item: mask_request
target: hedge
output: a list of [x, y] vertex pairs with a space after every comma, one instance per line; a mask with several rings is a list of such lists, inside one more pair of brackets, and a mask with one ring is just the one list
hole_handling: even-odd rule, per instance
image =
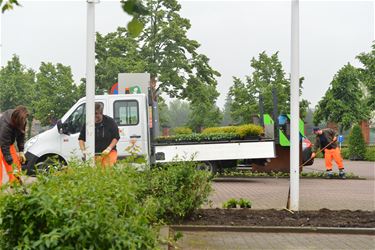
[[24, 193], [22, 188], [15, 186], [12, 193], [4, 192], [0, 193], [0, 249], [155, 249], [158, 243], [157, 236], [158, 226], [165, 221], [181, 220], [205, 202], [211, 190], [210, 177], [205, 171], [197, 171], [192, 163], [180, 164], [171, 164], [166, 168], [150, 169], [140, 173], [127, 164], [120, 163], [115, 167], [107, 169], [87, 167], [87, 165], [73, 164], [63, 171], [47, 175], [39, 175], [38, 180], [28, 187], [28, 194]]

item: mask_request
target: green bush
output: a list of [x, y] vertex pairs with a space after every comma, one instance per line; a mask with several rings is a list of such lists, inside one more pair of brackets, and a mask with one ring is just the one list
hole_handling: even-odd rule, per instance
[[236, 208], [237, 206], [237, 200], [233, 198], [232, 198], [227, 201], [223, 203], [223, 208], [229, 209], [230, 208]]
[[237, 126], [225, 126], [223, 127], [213, 127], [205, 128], [202, 132], [202, 134], [210, 134], [227, 133], [231, 133], [235, 134], [237, 131]]
[[367, 147], [365, 156], [365, 160], [368, 161], [375, 161], [375, 147], [373, 146], [371, 147]]
[[200, 207], [203, 203], [207, 201], [209, 195], [212, 190], [211, 185], [211, 174], [206, 171], [200, 171], [196, 170], [196, 164], [192, 162], [184, 162], [179, 163], [175, 162], [163, 166], [139, 173], [135, 177], [139, 187], [138, 196], [139, 201], [140, 200], [146, 201], [151, 198], [158, 204], [155, 211], [157, 219], [168, 222], [172, 222], [179, 221], [192, 213], [196, 209]]
[[28, 194], [24, 194], [21, 187], [16, 188], [14, 193], [1, 192], [0, 197], [0, 249], [154, 249], [157, 245], [157, 225], [163, 222], [179, 220], [190, 214], [207, 200], [211, 189], [210, 176], [208, 172], [196, 170], [193, 163], [174, 163], [160, 168], [148, 169], [139, 173], [125, 162], [121, 162], [114, 167], [107, 169], [87, 167], [78, 165], [70, 166], [63, 171], [46, 176], [40, 174], [37, 181], [29, 186]]
[[341, 155], [343, 159], [349, 159], [349, 149], [347, 148], [341, 148]]
[[350, 133], [348, 141], [349, 147], [349, 159], [354, 160], [362, 160], [365, 158], [366, 150], [366, 146], [361, 129], [359, 125], [355, 125], [352, 129]]
[[241, 138], [248, 136], [260, 136], [263, 132], [263, 128], [260, 126], [252, 124], [244, 124], [246, 125], [237, 126], [237, 134], [239, 134]]
[[192, 129], [187, 127], [177, 127], [172, 129], [172, 134], [177, 135], [185, 135], [192, 134]]
[[244, 125], [236, 126], [216, 127], [207, 128], [202, 131], [202, 134], [214, 134], [221, 133], [236, 134], [242, 138], [243, 138], [247, 136], [260, 136], [263, 132], [263, 128], [260, 126], [252, 124], [246, 124]]
[[171, 136], [167, 137], [163, 136], [156, 138], [156, 142], [163, 143], [188, 142], [192, 142], [213, 141], [232, 140], [236, 140], [240, 139], [239, 135], [235, 134], [226, 133], [210, 134], [202, 134], [192, 133], [194, 134], [186, 135], [181, 135]]
[[239, 204], [240, 208], [251, 208], [251, 204], [252, 205], [250, 200], [242, 198], [241, 197], [238, 201], [238, 206]]
[[136, 184], [128, 176], [125, 171], [115, 168], [111, 169], [75, 167], [48, 177], [40, 176], [38, 181], [32, 185], [28, 195], [18, 192], [11, 194], [2, 193], [0, 197], [0, 217], [1, 249], [150, 249], [156, 246], [156, 233], [148, 219], [154, 217], [154, 213], [150, 207], [154, 207], [150, 200], [145, 204], [141, 205], [137, 200], [135, 195], [137, 190]]

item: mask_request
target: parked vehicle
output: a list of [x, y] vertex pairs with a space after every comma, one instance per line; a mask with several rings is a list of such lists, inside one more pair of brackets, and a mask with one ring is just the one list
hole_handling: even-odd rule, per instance
[[[214, 172], [220, 167], [235, 166], [238, 160], [245, 160], [250, 163], [253, 161], [259, 164], [266, 164], [270, 159], [275, 157], [275, 149], [274, 140], [265, 138], [251, 140], [198, 142], [167, 144], [154, 143], [150, 135], [149, 116], [149, 105], [147, 95], [143, 94], [118, 94], [114, 95], [99, 95], [95, 97], [95, 102], [101, 102], [104, 106], [103, 114], [112, 117], [117, 122], [119, 129], [120, 139], [117, 145], [118, 155], [120, 159], [134, 154], [145, 157], [146, 161], [151, 164], [178, 161], [190, 160], [199, 162], [199, 166], [204, 169]], [[67, 163], [73, 159], [81, 159], [83, 156], [79, 149], [78, 140], [79, 133], [82, 127], [85, 123], [85, 98], [81, 98], [77, 103], [72, 106], [69, 110], [61, 119], [56, 126], [28, 140], [25, 145], [25, 153], [27, 160], [27, 164], [23, 167], [31, 174], [35, 168], [39, 169], [43, 169], [47, 168], [56, 161], [62, 164]]]

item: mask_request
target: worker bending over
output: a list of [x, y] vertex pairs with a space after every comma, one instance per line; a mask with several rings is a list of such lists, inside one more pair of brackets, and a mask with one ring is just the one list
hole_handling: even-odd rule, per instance
[[313, 132], [316, 136], [315, 143], [313, 148], [313, 152], [311, 157], [314, 158], [319, 148], [323, 150], [328, 179], [333, 177], [332, 164], [332, 159], [334, 159], [339, 169], [339, 177], [345, 179], [345, 175], [342, 157], [341, 158], [340, 150], [337, 144], [337, 136], [334, 130], [329, 128], [323, 129], [317, 127], [313, 127]]
[[[9, 177], [10, 184], [20, 177], [19, 176], [15, 176], [13, 167], [16, 167], [18, 172], [22, 171], [21, 170], [21, 164], [24, 164], [26, 162], [26, 158], [23, 152], [24, 148], [25, 136], [25, 132], [28, 115], [29, 115], [26, 107], [22, 106], [18, 106], [14, 109], [6, 110], [0, 118], [0, 184], [2, 186], [3, 174], [4, 167]], [[18, 153], [17, 151], [14, 142], [17, 142]]]

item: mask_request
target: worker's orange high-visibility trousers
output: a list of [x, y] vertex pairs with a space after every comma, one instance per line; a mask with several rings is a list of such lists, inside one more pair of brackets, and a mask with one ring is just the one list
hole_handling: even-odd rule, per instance
[[326, 149], [324, 150], [325, 158], [326, 170], [328, 171], [332, 170], [333, 165], [332, 164], [332, 159], [334, 159], [339, 169], [344, 169], [343, 162], [340, 152], [340, 150], [338, 147], [334, 149]]
[[21, 171], [21, 165], [16, 149], [14, 145], [11, 145], [10, 148], [10, 152], [13, 160], [13, 164], [11, 165], [10, 165], [6, 162], [1, 149], [0, 150], [0, 164], [1, 168], [0, 173], [0, 186], [2, 185], [3, 175], [3, 171], [4, 167], [8, 175], [10, 184], [12, 181], [13, 183], [16, 178], [13, 172], [13, 168], [12, 165], [14, 164], [18, 169], [18, 171]]
[[111, 167], [116, 163], [117, 159], [117, 152], [116, 150], [112, 150], [108, 155], [104, 156], [96, 156], [95, 159], [97, 166], [100, 165], [103, 167]]

